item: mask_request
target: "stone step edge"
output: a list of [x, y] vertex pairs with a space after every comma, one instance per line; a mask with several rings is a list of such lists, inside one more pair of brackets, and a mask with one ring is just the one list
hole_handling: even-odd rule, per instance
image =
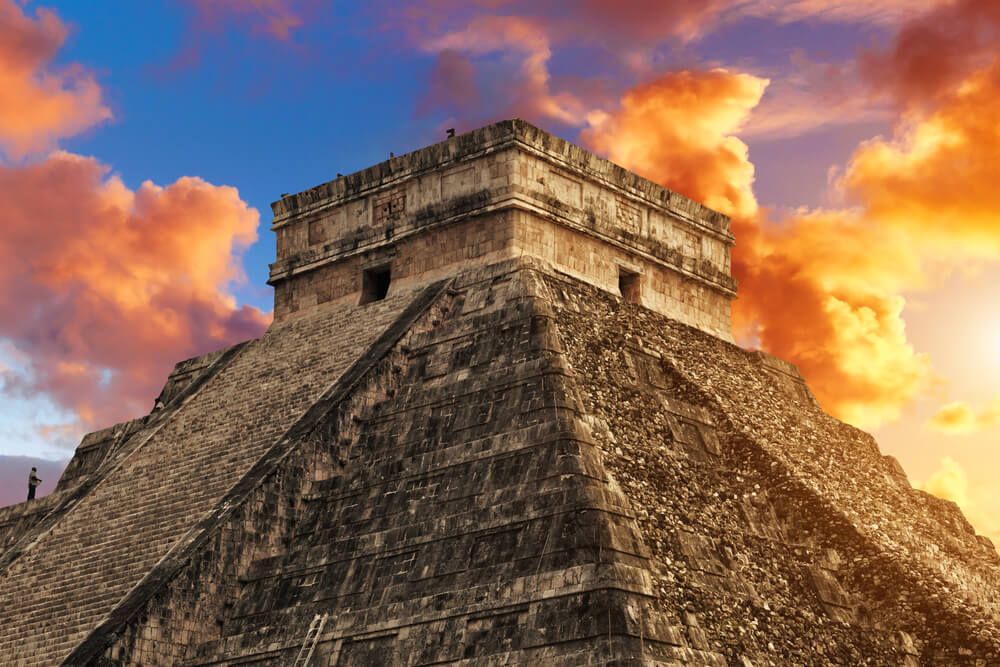
[[117, 634], [148, 601], [183, 569], [191, 558], [270, 474], [274, 472], [316, 424], [352, 393], [355, 387], [372, 368], [386, 355], [417, 321], [440, 297], [451, 284], [451, 279], [434, 283], [423, 289], [395, 320], [268, 450], [216, 505], [211, 512], [195, 525], [109, 613], [106, 618], [62, 661], [64, 665], [88, 664], [99, 657], [116, 638]]

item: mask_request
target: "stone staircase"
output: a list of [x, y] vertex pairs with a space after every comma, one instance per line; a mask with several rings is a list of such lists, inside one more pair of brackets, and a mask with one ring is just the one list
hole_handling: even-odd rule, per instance
[[122, 461], [25, 553], [12, 563], [0, 578], [0, 655], [11, 665], [45, 665], [59, 663], [161, 559], [185, 532], [197, 523], [279, 437], [403, 310], [414, 295], [405, 292], [361, 308], [351, 305], [314, 311], [271, 328], [262, 338], [247, 344], [225, 367], [221, 368], [135, 451]]
[[[554, 664], [583, 664], [629, 653], [640, 639], [623, 609], [647, 588], [645, 553], [627, 499], [606, 484], [605, 474], [588, 440], [547, 325], [517, 276], [458, 287], [451, 313], [430, 331], [408, 337], [398, 385], [358, 416], [359, 432], [351, 442], [343, 471], [314, 485], [285, 554], [256, 561], [242, 582], [239, 599], [225, 620], [224, 637], [196, 647], [184, 664], [290, 663], [299, 652], [312, 618], [326, 614], [329, 618], [315, 648], [315, 665], [421, 664], [505, 655], [509, 665], [549, 660]], [[644, 641], [651, 646], [672, 633], [651, 609]], [[699, 653], [680, 640], [660, 651]], [[703, 653], [704, 664], [722, 664], [709, 653]]]

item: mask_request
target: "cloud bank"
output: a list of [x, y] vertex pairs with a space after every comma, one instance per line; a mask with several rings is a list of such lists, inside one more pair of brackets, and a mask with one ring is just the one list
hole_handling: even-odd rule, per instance
[[214, 186], [196, 178], [185, 177], [164, 188], [148, 182], [132, 192], [95, 159], [57, 152], [42, 162], [23, 167], [0, 168], [0, 198], [6, 203], [0, 213], [0, 279], [6, 287], [0, 295], [0, 335], [30, 358], [30, 371], [4, 387], [27, 394], [43, 392], [76, 414], [86, 427], [103, 426], [147, 411], [174, 362], [257, 334], [267, 325], [267, 318], [254, 308], [237, 306], [225, 287], [241, 275], [235, 252], [255, 241], [258, 213], [245, 205], [234, 188]]
[[55, 440], [147, 413], [174, 362], [256, 336], [266, 327], [270, 316], [248, 306], [238, 306], [229, 288], [243, 277], [238, 255], [257, 238], [258, 212], [243, 202], [234, 188], [212, 185], [197, 177], [184, 177], [165, 187], [148, 181], [132, 191], [99, 160], [57, 150], [42, 158], [28, 155], [110, 117], [94, 75], [79, 68], [55, 73], [50, 62], [66, 37], [66, 27], [54, 13], [42, 9], [32, 18], [10, 0], [0, 0], [0, 109], [0, 146], [23, 161], [0, 165], [0, 264], [0, 344], [17, 363], [0, 370], [0, 392], [26, 401], [42, 395], [73, 416], [70, 424], [36, 425]]

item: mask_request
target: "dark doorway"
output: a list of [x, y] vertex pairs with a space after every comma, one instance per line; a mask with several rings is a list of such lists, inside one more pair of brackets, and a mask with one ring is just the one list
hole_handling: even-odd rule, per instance
[[391, 279], [390, 266], [385, 266], [364, 270], [363, 275], [362, 293], [360, 303], [363, 304], [384, 299], [387, 295]]
[[622, 297], [627, 301], [638, 304], [641, 303], [640, 295], [641, 279], [641, 274], [619, 267], [619, 290]]

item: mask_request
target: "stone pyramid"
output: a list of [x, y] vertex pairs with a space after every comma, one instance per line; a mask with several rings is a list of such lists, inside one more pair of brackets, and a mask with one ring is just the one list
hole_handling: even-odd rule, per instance
[[177, 364], [149, 416], [85, 436], [53, 495], [0, 510], [0, 662], [12, 665], [996, 665], [1000, 664], [1000, 558], [990, 541], [976, 534], [955, 505], [911, 488], [901, 467], [866, 434], [825, 415], [793, 365], [732, 344], [728, 311], [737, 286], [729, 274], [729, 219], [516, 119], [488, 126], [275, 202], [275, 322], [261, 338]]

